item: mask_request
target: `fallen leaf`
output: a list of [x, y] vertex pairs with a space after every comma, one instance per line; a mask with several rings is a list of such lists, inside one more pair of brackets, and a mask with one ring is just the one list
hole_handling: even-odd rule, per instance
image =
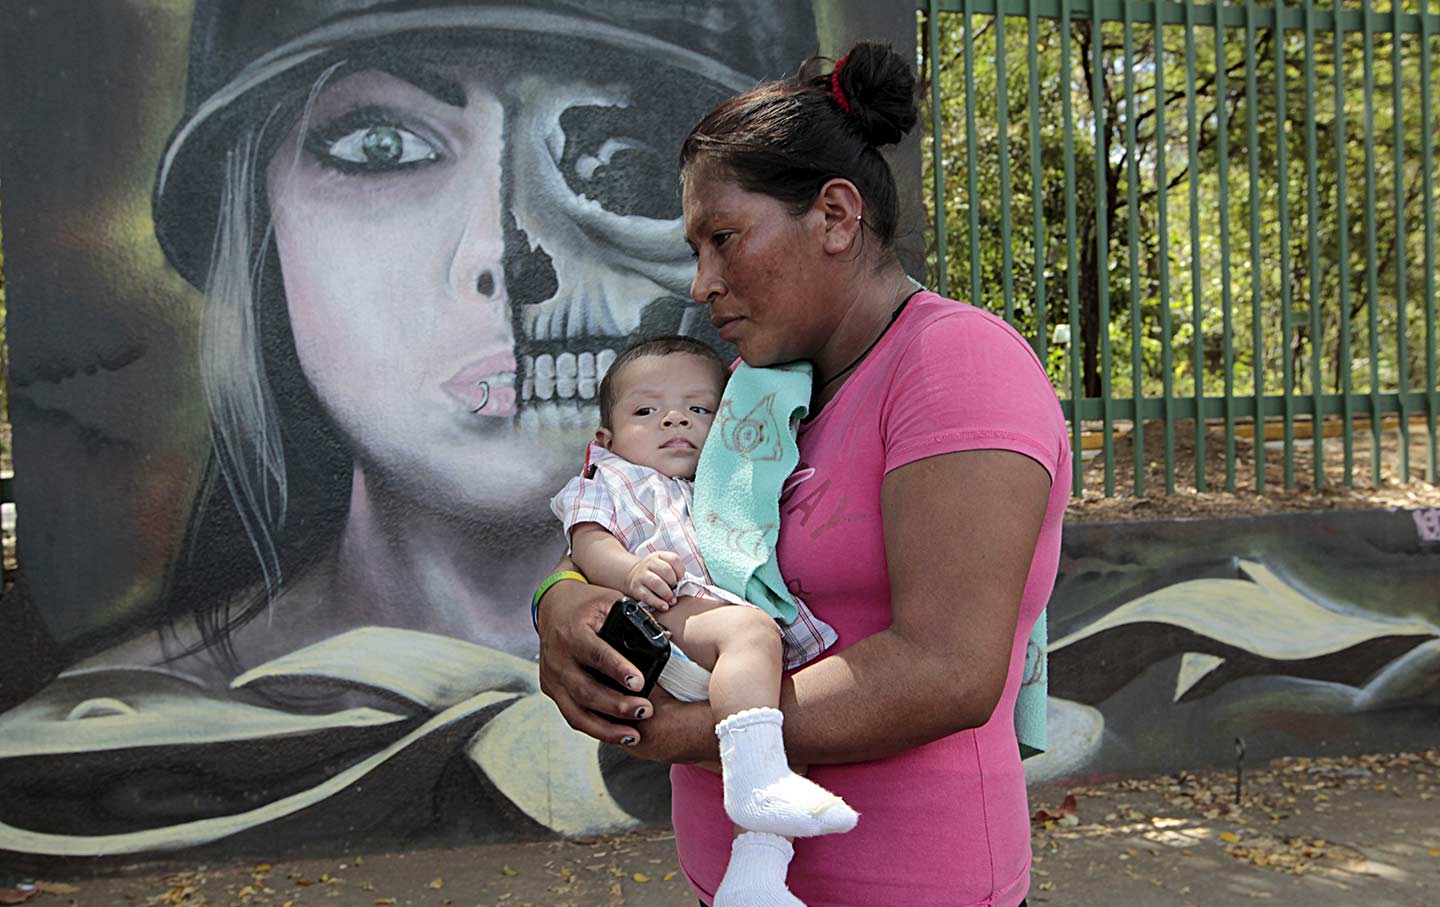
[[437, 878], [428, 883], [428, 887], [437, 890], [443, 888], [445, 884], [443, 878]]
[[651, 881], [650, 876], [640, 872], [632, 873], [632, 879], [638, 883], [645, 883]]
[[501, 870], [502, 874], [508, 877], [513, 877], [519, 874], [516, 870], [507, 865], [504, 865]]
[[1231, 843], [1235, 843], [1239, 841], [1239, 836], [1231, 832], [1224, 832], [1219, 835], [1219, 838], [1224, 841]]
[[49, 882], [37, 880], [35, 887], [41, 892], [60, 895], [78, 892], [81, 889], [76, 885], [60, 882]]
[[1039, 810], [1032, 816], [1032, 820], [1039, 822], [1061, 821], [1068, 817], [1074, 817], [1077, 812], [1077, 802], [1075, 794], [1070, 793], [1065, 798], [1058, 811], [1053, 813], [1043, 808]]
[[1428, 851], [1428, 855], [1433, 856], [1440, 856], [1440, 848], [1430, 848]]
[[373, 903], [382, 907], [388, 907], [388, 905], [395, 905], [397, 902], [395, 898], [387, 897], [375, 899]]
[[31, 886], [24, 886], [19, 888], [0, 888], [0, 904], [7, 905], [21, 904], [34, 898], [39, 894], [38, 888]]

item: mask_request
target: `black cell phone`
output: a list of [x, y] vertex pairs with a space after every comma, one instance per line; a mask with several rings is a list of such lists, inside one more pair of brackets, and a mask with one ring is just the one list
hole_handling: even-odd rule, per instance
[[611, 607], [599, 633], [600, 638], [616, 649], [641, 671], [644, 683], [640, 692], [629, 690], [609, 677], [595, 672], [602, 682], [622, 692], [648, 697], [670, 657], [670, 642], [663, 628], [637, 600], [626, 598], [616, 601]]

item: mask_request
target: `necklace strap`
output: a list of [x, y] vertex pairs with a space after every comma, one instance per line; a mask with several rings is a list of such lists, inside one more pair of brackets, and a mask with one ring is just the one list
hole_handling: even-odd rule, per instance
[[819, 385], [817, 393], [822, 392], [831, 384], [848, 373], [861, 363], [878, 344], [893, 326], [908, 303], [917, 295], [924, 291], [924, 287], [918, 287], [910, 293], [894, 308], [888, 321], [879, 333], [872, 341], [856, 358], [830, 378]]

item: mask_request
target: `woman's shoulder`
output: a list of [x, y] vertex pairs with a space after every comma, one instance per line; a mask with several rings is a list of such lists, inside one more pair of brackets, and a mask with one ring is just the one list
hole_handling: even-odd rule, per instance
[[898, 343], [895, 348], [899, 359], [933, 358], [959, 364], [977, 357], [987, 362], [1008, 362], [1017, 367], [1027, 360], [1043, 375], [1044, 369], [1030, 342], [1004, 319], [982, 308], [926, 290], [916, 296], [896, 324]]

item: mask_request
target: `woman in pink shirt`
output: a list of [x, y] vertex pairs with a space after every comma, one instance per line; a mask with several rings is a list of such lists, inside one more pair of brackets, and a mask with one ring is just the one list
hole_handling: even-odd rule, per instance
[[[909, 63], [889, 48], [861, 43], [826, 73], [812, 60], [791, 80], [759, 86], [720, 105], [694, 128], [681, 151], [686, 236], [698, 259], [692, 294], [747, 363], [760, 367], [805, 358], [816, 367], [811, 416], [798, 435], [801, 461], [782, 498], [778, 561], [789, 583], [840, 636], [826, 656], [787, 676], [782, 694], [787, 752], [861, 814], [853, 832], [795, 842], [789, 888], [808, 907], [1014, 905], [1024, 903], [1030, 872], [1028, 809], [1013, 719], [1027, 639], [1053, 588], [1070, 473], [1070, 454], [1062, 413], [1043, 369], [1026, 342], [1001, 320], [968, 305], [916, 289], [893, 251], [899, 207], [894, 179], [878, 148], [898, 142], [916, 123], [915, 78]], [[729, 858], [731, 832], [718, 777], [696, 765], [717, 760], [717, 741], [707, 705], [621, 694], [592, 680], [587, 665], [627, 684], [638, 672], [594, 635], [616, 593], [570, 580], [553, 584], [539, 603], [542, 685], [574, 728], [672, 766], [673, 816], [681, 865], [704, 903], [711, 903]]]

